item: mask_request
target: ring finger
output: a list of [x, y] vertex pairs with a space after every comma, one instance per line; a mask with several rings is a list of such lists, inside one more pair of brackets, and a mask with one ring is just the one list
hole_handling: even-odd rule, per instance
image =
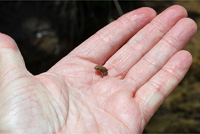
[[167, 33], [179, 20], [187, 16], [187, 12], [186, 11], [183, 7], [179, 6], [176, 5], [169, 8], [164, 11], [156, 17], [148, 24], [141, 30], [135, 35], [120, 49], [107, 61], [105, 65], [109, 70], [109, 75], [121, 78], [124, 78], [126, 74], [134, 64], [136, 64], [141, 58], [146, 53]]

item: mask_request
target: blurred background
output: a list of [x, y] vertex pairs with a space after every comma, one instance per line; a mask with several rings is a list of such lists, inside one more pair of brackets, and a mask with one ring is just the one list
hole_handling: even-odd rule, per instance
[[[92, 35], [101, 28], [116, 19], [123, 14], [140, 7], [151, 7], [159, 13], [168, 7], [175, 4], [181, 5], [187, 9], [190, 18], [194, 19], [199, 27], [200, 21], [200, 1], [181, 1], [177, 0], [165, 1], [152, 1], [148, 0], [138, 1], [100, 1], [102, 0], [96, 1], [52, 1], [48, 2], [42, 1], [35, 1], [29, 2], [19, 0], [21, 1], [7, 2], [0, 2], [0, 32], [7, 34], [15, 39], [24, 58], [27, 67], [30, 72], [34, 74], [38, 74], [48, 70], [48, 69], [82, 42]], [[199, 46], [200, 38], [200, 33], [199, 29], [195, 36], [184, 49], [185, 49], [191, 52], [193, 56], [193, 63], [188, 73], [184, 79], [170, 96], [164, 102], [150, 121], [143, 133], [200, 133], [200, 44]]]

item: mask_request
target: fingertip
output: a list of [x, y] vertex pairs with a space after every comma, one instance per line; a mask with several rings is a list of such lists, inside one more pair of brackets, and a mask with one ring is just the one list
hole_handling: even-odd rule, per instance
[[192, 63], [192, 59], [193, 61], [192, 55], [189, 51], [185, 50], [182, 50], [178, 52], [179, 56], [182, 61], [180, 62], [184, 63], [188, 63], [189, 67]]
[[169, 6], [168, 10], [175, 10], [177, 12], [181, 12], [186, 18], [188, 15], [187, 11], [183, 6], [179, 5], [174, 5], [170, 7]]
[[148, 22], [152, 20], [157, 14], [155, 10], [149, 7], [141, 7], [143, 8], [139, 8], [134, 10], [127, 13], [118, 19], [123, 19], [125, 16], [125, 18], [129, 18], [130, 20], [135, 21], [136, 19], [139, 20], [141, 20], [137, 18], [142, 18], [143, 20], [143, 22]]
[[153, 8], [147, 7], [142, 7], [136, 10], [139, 10], [137, 11], [149, 13], [150, 16], [151, 14], [154, 18], [157, 14], [157, 13]]
[[149, 7], [142, 7], [144, 8], [140, 8], [145, 12], [148, 13], [148, 17], [153, 18], [157, 16], [157, 12], [153, 9]]
[[189, 18], [184, 18], [187, 19], [186, 23], [188, 23], [188, 27], [191, 27], [189, 28], [193, 31], [190, 31], [194, 34], [193, 35], [197, 32], [198, 27], [196, 23], [193, 19]]
[[183, 18], [177, 23], [182, 23], [181, 27], [184, 26], [187, 28], [191, 29], [191, 32], [196, 33], [197, 31], [197, 24], [196, 23], [193, 19], [189, 18]]
[[185, 50], [182, 50], [178, 52], [170, 59], [169, 63], [170, 67], [171, 65], [173, 69], [178, 68], [178, 70], [182, 71], [180, 72], [184, 71], [185, 73], [185, 70], [188, 70], [192, 63], [192, 57], [191, 53]]

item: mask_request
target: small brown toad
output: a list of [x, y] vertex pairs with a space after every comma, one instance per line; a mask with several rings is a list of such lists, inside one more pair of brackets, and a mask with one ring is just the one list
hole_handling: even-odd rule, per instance
[[100, 72], [101, 73], [101, 77], [103, 77], [103, 76], [108, 74], [108, 70], [104, 67], [99, 65], [97, 65], [93, 68], [96, 70]]

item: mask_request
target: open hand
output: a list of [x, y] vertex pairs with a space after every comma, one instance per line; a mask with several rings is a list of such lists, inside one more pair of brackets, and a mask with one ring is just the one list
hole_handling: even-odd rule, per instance
[[[27, 71], [21, 55], [14, 41], [6, 35], [0, 33], [0, 134], [92, 134], [131, 134], [142, 133], [146, 125], [159, 106], [178, 84], [187, 72], [192, 62], [192, 58], [189, 52], [181, 50], [192, 37], [195, 33], [197, 29], [195, 22], [187, 17], [187, 13], [184, 8], [176, 5], [168, 8], [157, 16], [154, 10], [150, 8], [141, 8], [128, 13], [106, 26], [76, 48], [48, 71], [39, 75], [34, 76]], [[93, 69], [97, 64], [105, 66], [108, 70], [108, 74], [103, 77]]]

